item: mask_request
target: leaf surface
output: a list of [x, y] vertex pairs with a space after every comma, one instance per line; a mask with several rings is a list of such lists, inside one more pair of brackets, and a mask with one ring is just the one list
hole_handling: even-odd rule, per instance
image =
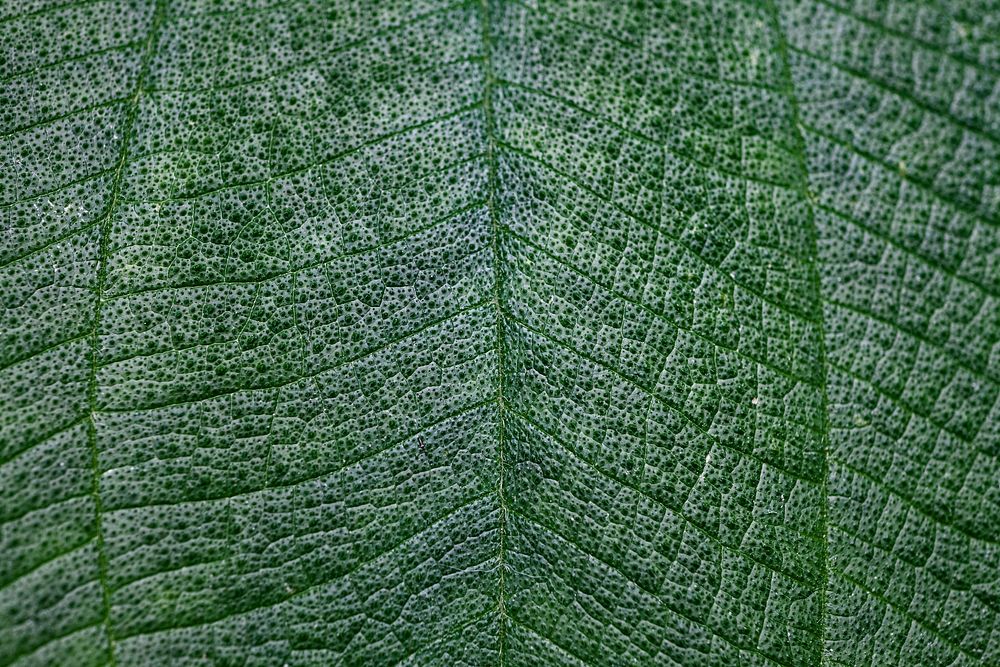
[[872, 3], [846, 0], [362, 2], [305, 0], [17, 0], [0, 6], [0, 594], [0, 665], [998, 665], [1000, 657], [1000, 7], [989, 0]]

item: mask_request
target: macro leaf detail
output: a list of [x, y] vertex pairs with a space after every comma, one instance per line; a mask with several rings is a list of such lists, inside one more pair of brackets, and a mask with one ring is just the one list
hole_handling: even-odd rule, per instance
[[0, 665], [921, 665], [1000, 665], [1000, 8], [994, 1], [612, 0], [13, 0], [0, 8]]

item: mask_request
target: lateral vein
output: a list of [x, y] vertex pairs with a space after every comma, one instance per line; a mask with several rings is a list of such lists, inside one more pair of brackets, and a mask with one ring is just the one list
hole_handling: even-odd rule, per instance
[[97, 269], [97, 279], [91, 348], [91, 365], [88, 387], [89, 416], [88, 435], [92, 471], [91, 490], [94, 506], [99, 578], [102, 592], [103, 612], [109, 664], [113, 667], [117, 664], [115, 652], [113, 625], [111, 621], [111, 597], [108, 582], [108, 560], [105, 545], [102, 518], [103, 511], [100, 490], [100, 472], [95, 415], [97, 408], [97, 382], [99, 338], [103, 292], [106, 280], [112, 218], [118, 206], [124, 171], [128, 156], [130, 139], [132, 134], [143, 90], [143, 84], [157, 49], [159, 33], [165, 18], [168, 0], [156, 0], [148, 34], [145, 42], [140, 69], [132, 94], [128, 100], [129, 107], [123, 126], [119, 157], [113, 180], [107, 209], [100, 220], [100, 236]]
[[790, 105], [794, 135], [798, 150], [794, 152], [800, 168], [799, 192], [806, 205], [812, 248], [812, 283], [817, 306], [816, 322], [819, 330], [818, 359], [820, 367], [821, 411], [821, 443], [823, 448], [821, 489], [822, 505], [820, 512], [821, 531], [823, 536], [821, 562], [820, 616], [819, 621], [818, 664], [825, 664], [825, 650], [828, 621], [828, 609], [827, 592], [830, 576], [829, 535], [829, 500], [828, 479], [830, 475], [828, 400], [828, 369], [825, 345], [825, 331], [822, 288], [819, 273], [818, 228], [815, 218], [815, 208], [808, 189], [809, 177], [805, 138], [801, 129], [800, 109], [796, 95], [788, 45], [781, 22], [780, 10], [775, 0], [768, 0], [766, 4], [776, 39], [776, 46], [784, 74], [783, 89]]

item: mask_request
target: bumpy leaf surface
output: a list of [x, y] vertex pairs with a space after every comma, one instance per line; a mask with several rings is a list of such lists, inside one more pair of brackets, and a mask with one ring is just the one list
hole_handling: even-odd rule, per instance
[[1000, 665], [1000, 8], [994, 0], [483, 0], [6, 0], [0, 17], [0, 665]]

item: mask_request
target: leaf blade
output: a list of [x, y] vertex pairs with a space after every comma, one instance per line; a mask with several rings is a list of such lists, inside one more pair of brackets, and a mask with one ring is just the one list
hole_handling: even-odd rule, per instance
[[995, 61], [988, 6], [920, 4], [918, 16], [831, 1], [670, 5], [642, 2], [284, 3], [256, 6], [177, 0], [167, 3], [23, 3], [6, 25], [2, 123], [5, 286], [0, 383], [0, 481], [11, 503], [0, 511], [0, 664], [316, 663], [435, 664], [990, 664], [996, 656], [998, 507], [991, 483], [998, 463], [997, 260]]

